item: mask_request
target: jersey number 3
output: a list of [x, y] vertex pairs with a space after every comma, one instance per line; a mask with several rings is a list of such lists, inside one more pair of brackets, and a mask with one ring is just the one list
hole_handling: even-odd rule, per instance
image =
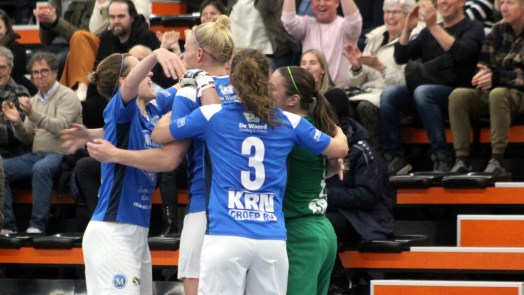
[[[258, 190], [263, 184], [265, 180], [265, 168], [263, 164], [265, 153], [265, 147], [263, 142], [260, 138], [256, 137], [247, 137], [242, 143], [242, 154], [249, 156], [248, 166], [254, 168], [255, 176], [253, 179], [250, 171], [241, 171], [241, 181], [243, 186], [247, 189], [251, 191]], [[252, 150], [254, 150], [254, 155], [252, 151]]]

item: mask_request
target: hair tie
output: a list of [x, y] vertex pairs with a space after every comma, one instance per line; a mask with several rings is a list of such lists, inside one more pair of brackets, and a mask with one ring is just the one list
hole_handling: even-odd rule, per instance
[[287, 69], [291, 79], [293, 85], [299, 96], [302, 97], [302, 96], [294, 80], [294, 78], [292, 74], [291, 70], [289, 66], [287, 66]]
[[116, 91], [118, 88], [118, 83], [119, 79], [121, 76], [123, 71], [124, 63], [124, 57], [125, 57], [123, 53], [121, 55], [121, 63], [119, 73], [117, 77], [113, 91], [113, 96], [115, 95]]

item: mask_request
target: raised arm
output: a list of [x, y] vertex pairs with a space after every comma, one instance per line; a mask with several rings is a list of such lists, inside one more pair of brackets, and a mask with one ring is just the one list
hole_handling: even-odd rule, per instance
[[184, 66], [178, 55], [163, 48], [157, 49], [151, 54], [145, 58], [135, 67], [131, 70], [121, 88], [121, 94], [125, 104], [128, 102], [138, 94], [139, 85], [143, 79], [147, 77], [154, 66], [158, 63], [163, 67], [166, 77], [172, 77], [175, 79], [182, 75], [186, 71]]
[[431, 2], [426, 1], [422, 1], [419, 5], [420, 5], [420, 12], [426, 24], [426, 26], [430, 32], [437, 41], [444, 51], [447, 52], [455, 42], [455, 38], [443, 29], [444, 28], [437, 23], [437, 12], [435, 8]]
[[291, 12], [296, 13], [296, 5], [295, 0], [284, 0], [283, 5], [283, 12]]
[[[349, 16], [355, 13], [356, 12], [358, 12], [358, 8], [355, 3], [354, 0], [341, 0], [342, 11], [343, 11], [344, 16]], [[293, 1], [292, 1], [293, 3], [295, 2]]]

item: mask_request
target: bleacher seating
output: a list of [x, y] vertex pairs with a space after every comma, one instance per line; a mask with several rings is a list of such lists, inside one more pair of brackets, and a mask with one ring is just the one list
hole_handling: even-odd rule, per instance
[[477, 247], [481, 246], [498, 247], [524, 247], [524, 222], [524, 215], [458, 215], [457, 220], [457, 245], [461, 247]]

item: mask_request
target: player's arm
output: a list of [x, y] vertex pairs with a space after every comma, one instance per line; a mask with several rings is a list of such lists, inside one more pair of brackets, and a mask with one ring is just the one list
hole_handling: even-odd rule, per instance
[[330, 158], [344, 158], [347, 154], [349, 150], [346, 137], [342, 130], [337, 126], [337, 130], [335, 135], [331, 140], [329, 144], [326, 149], [322, 152], [322, 154]]
[[177, 168], [183, 160], [183, 158], [190, 144], [190, 140], [183, 140], [169, 143], [163, 147], [143, 150], [129, 150], [116, 148], [109, 141], [98, 139], [87, 144], [88, 149], [90, 156], [101, 162], [111, 162], [137, 168], [142, 170], [158, 172], [168, 172]]

